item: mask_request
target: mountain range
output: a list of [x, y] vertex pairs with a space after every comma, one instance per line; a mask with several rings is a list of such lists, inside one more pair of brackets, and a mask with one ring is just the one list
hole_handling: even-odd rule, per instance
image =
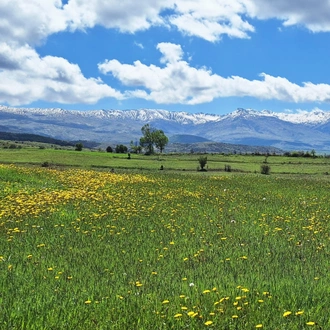
[[121, 110], [96, 110], [90, 111], [68, 110], [57, 108], [20, 108], [0, 106], [0, 131], [7, 132], [37, 134], [67, 141], [87, 140], [102, 143], [120, 143], [127, 144], [131, 141], [137, 142], [141, 136], [141, 127], [147, 123], [158, 129], [162, 129], [172, 143], [215, 142], [256, 146], [270, 146], [284, 150], [305, 150], [330, 151], [330, 112], [315, 109], [311, 112], [289, 113], [277, 113], [265, 110], [259, 111], [248, 109], [238, 109], [226, 115], [220, 115], [201, 113], [177, 112], [155, 109]]

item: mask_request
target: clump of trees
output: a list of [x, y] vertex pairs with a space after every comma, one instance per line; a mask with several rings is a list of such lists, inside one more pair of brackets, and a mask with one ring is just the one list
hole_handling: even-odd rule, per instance
[[126, 146], [122, 144], [118, 145], [116, 145], [115, 150], [116, 153], [127, 153], [128, 149], [127, 146]]
[[313, 150], [304, 152], [305, 151], [298, 151], [286, 152], [282, 155], [289, 157], [302, 157], [309, 158], [307, 157], [317, 158], [316, 152], [313, 148]]
[[143, 135], [140, 139], [140, 146], [145, 149], [145, 154], [149, 155], [154, 153], [156, 148], [162, 153], [168, 143], [168, 138], [164, 133], [162, 130], [158, 130], [152, 127], [148, 124], [145, 124], [141, 129], [142, 135]]

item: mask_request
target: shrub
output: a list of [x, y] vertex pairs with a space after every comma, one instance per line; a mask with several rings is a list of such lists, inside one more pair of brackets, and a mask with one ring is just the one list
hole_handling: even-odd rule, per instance
[[231, 172], [231, 165], [225, 165], [225, 171], [227, 172]]
[[261, 174], [269, 175], [270, 173], [270, 166], [265, 164], [264, 164], [262, 165], [261, 166]]

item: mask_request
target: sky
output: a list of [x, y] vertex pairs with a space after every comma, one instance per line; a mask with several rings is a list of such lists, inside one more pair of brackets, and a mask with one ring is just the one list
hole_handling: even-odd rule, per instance
[[0, 0], [0, 105], [24, 107], [59, 108], [81, 110], [110, 109], [162, 109], [195, 113], [225, 114], [240, 108], [293, 113], [318, 109], [330, 112], [330, 0], [113, 0]]

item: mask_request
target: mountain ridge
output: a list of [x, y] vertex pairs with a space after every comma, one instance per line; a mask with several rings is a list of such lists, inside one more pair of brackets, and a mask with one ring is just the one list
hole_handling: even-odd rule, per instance
[[98, 142], [127, 143], [138, 140], [141, 135], [141, 127], [146, 123], [164, 131], [166, 135], [195, 135], [216, 142], [253, 145], [257, 141], [263, 146], [267, 145], [287, 150], [304, 150], [313, 149], [323, 151], [330, 151], [330, 112], [317, 109], [310, 112], [302, 111], [295, 113], [276, 113], [268, 110], [258, 111], [251, 109], [239, 108], [232, 112], [224, 115], [220, 115], [204, 113], [191, 113], [180, 111], [176, 112], [160, 109], [92, 110], [88, 111], [76, 110], [66, 110], [59, 108], [20, 108], [4, 106], [0, 106], [0, 117], [2, 130], [36, 134], [40, 134], [63, 140], [73, 140], [86, 139]]

